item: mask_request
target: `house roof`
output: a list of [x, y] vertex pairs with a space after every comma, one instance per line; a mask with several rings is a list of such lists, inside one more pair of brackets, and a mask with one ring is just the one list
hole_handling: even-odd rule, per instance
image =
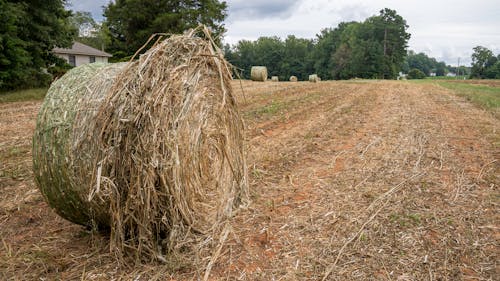
[[84, 55], [103, 57], [112, 57], [112, 55], [89, 46], [82, 43], [78, 42], [75, 41], [70, 49], [62, 48], [56, 48], [52, 49], [53, 53], [67, 54]]

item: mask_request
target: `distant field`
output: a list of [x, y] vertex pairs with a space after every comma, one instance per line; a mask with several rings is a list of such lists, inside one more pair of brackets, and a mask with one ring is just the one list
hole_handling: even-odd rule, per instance
[[21, 101], [40, 100], [44, 98], [46, 93], [48, 89], [46, 88], [37, 88], [33, 89], [30, 89], [13, 91], [5, 92], [0, 92], [0, 103], [5, 102], [16, 102]]

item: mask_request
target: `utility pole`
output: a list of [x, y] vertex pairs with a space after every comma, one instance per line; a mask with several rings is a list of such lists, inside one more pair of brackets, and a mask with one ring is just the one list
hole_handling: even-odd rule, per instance
[[[384, 32], [384, 60], [387, 60], [387, 27], [385, 27]], [[386, 78], [385, 77], [385, 66], [384, 68], [384, 72], [382, 76], [382, 79]]]
[[387, 54], [387, 26], [384, 30], [384, 58]]

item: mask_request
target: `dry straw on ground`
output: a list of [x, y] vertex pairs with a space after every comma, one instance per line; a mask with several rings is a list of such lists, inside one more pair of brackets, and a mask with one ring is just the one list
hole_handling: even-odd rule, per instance
[[295, 76], [291, 76], [289, 79], [290, 82], [297, 82], [298, 80], [299, 79]]
[[309, 82], [311, 82], [315, 83], [320, 81], [320, 79], [317, 74], [311, 74], [313, 75], [309, 75]]
[[265, 82], [267, 79], [268, 74], [267, 69], [265, 66], [253, 66], [251, 69], [251, 80], [256, 81], [260, 81]]
[[279, 80], [279, 77], [277, 76], [272, 76], [271, 79], [271, 81], [276, 82], [280, 81]]
[[136, 261], [165, 261], [207, 263], [213, 252], [227, 236], [229, 229], [228, 222], [236, 207], [247, 199], [247, 181], [243, 143], [243, 125], [232, 93], [230, 67], [204, 27], [200, 27], [183, 35], [176, 35], [164, 40], [165, 35], [159, 36], [155, 44], [135, 62], [106, 65], [92, 64], [74, 69], [53, 84], [41, 108], [34, 137], [33, 150], [34, 169], [36, 180], [47, 201], [60, 215], [73, 222], [111, 231], [111, 250], [120, 260], [130, 252], [135, 254]]

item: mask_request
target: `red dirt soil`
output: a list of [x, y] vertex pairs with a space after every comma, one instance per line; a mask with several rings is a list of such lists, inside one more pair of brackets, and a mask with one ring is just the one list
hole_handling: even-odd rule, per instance
[[[497, 280], [500, 270], [498, 263], [500, 235], [499, 226], [500, 141], [498, 119], [438, 86], [405, 82], [335, 82], [307, 83], [235, 81], [233, 85], [247, 126], [248, 163], [252, 196], [250, 206], [235, 215], [230, 236], [212, 270], [210, 280]], [[34, 184], [31, 169], [31, 138], [40, 102], [0, 103], [0, 238], [0, 280], [74, 279], [87, 280], [189, 280], [202, 278], [204, 269], [190, 269], [175, 264], [120, 267], [109, 253], [106, 237], [91, 233], [58, 217], [46, 204]]]

